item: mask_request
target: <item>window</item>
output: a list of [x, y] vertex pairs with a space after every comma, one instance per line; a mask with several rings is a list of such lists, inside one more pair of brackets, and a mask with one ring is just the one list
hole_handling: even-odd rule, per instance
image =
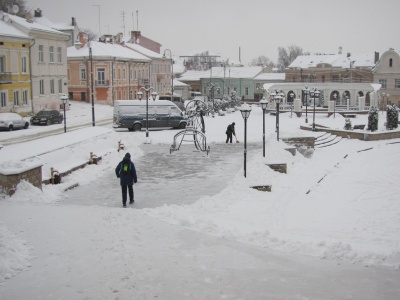
[[389, 60], [389, 67], [393, 67], [393, 60], [391, 57]]
[[49, 48], [49, 60], [52, 64], [54, 61], [54, 48], [55, 47], [51, 46]]
[[245, 95], [248, 96], [249, 94], [249, 88], [247, 87], [245, 87]]
[[80, 73], [80, 80], [86, 80], [86, 68], [81, 68]]
[[60, 63], [62, 62], [62, 49], [63, 48], [59, 47], [57, 49], [57, 62]]
[[6, 63], [5, 56], [0, 56], [0, 72], [6, 72]]
[[44, 62], [44, 56], [43, 49], [43, 45], [39, 45], [39, 53], [38, 51], [39, 56], [38, 58], [39, 62]]
[[39, 93], [40, 95], [44, 95], [44, 80], [40, 80], [39, 83]]
[[1, 107], [6, 107], [7, 105], [7, 91], [1, 91], [1, 97], [0, 95], [1, 101]]
[[379, 79], [379, 84], [381, 84], [382, 88], [385, 89], [387, 88], [387, 80], [385, 79]]
[[23, 73], [27, 73], [27, 57], [23, 56], [21, 58], [21, 72]]
[[400, 79], [395, 79], [395, 88], [396, 88], [400, 89]]
[[19, 91], [17, 90], [15, 91], [14, 92], [14, 106], [19, 106]]
[[[126, 77], [126, 69], [125, 68], [121, 71], [123, 71], [123, 78], [125, 81]], [[125, 97], [124, 99], [126, 99]]]
[[97, 74], [98, 84], [101, 85], [105, 85], [105, 68], [98, 68], [97, 70]]
[[50, 92], [51, 94], [55, 94], [55, 84], [54, 79], [51, 79], [50, 82]]
[[62, 93], [62, 79], [59, 79], [58, 82], [58, 92], [61, 93]]
[[28, 90], [23, 90], [22, 95], [23, 104], [26, 105], [28, 104]]

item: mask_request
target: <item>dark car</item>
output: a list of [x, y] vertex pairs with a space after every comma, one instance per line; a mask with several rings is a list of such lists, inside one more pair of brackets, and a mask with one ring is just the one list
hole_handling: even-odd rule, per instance
[[36, 116], [31, 117], [30, 122], [33, 125], [48, 125], [56, 123], [58, 124], [62, 123], [63, 119], [63, 114], [56, 110], [45, 109], [34, 115]]

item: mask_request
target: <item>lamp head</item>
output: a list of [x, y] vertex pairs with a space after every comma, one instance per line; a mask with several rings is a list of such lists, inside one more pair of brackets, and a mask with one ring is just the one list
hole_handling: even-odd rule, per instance
[[151, 94], [153, 101], [155, 101], [157, 96], [157, 94], [154, 90]]
[[143, 92], [139, 91], [137, 94], [137, 95], [140, 101], [141, 99], [142, 101]]
[[244, 119], [246, 120], [249, 116], [252, 109], [251, 108], [249, 105], [245, 104], [246, 105], [242, 105], [240, 108], [241, 113], [243, 118]]
[[264, 96], [262, 99], [262, 100], [259, 101], [260, 104], [262, 109], [265, 110], [267, 108], [268, 102]]

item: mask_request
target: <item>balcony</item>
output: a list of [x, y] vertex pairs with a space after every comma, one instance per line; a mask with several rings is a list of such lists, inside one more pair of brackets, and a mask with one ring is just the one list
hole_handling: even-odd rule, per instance
[[0, 72], [0, 83], [3, 84], [7, 84], [12, 83], [12, 73], [10, 72]]
[[95, 83], [96, 86], [109, 86], [109, 80], [96, 80]]

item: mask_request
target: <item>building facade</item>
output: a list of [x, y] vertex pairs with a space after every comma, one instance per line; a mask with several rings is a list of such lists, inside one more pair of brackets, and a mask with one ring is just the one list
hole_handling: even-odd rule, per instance
[[0, 112], [13, 112], [20, 113], [32, 111], [31, 90], [30, 52], [30, 48], [33, 41], [28, 35], [10, 25], [9, 23], [0, 18]]
[[103, 39], [99, 42], [92, 41], [88, 42], [86, 34], [82, 33], [79, 36], [79, 43], [72, 47], [68, 47], [68, 94], [70, 100], [90, 102], [92, 98], [92, 89], [93, 91], [93, 101], [99, 103], [113, 104], [115, 100], [128, 99], [135, 99], [138, 91], [143, 87], [149, 84], [150, 59], [146, 56], [142, 55], [107, 38]]
[[400, 52], [393, 49], [389, 49], [388, 51], [384, 52], [374, 68], [373, 67], [374, 83], [381, 84], [380, 97], [380, 109], [385, 109], [387, 104], [394, 104], [399, 107], [400, 105]]
[[379, 58], [379, 53], [372, 53], [351, 55], [350, 53], [346, 54], [323, 54], [303, 55], [299, 56], [284, 70], [285, 74], [285, 82], [323, 83], [327, 82], [344, 83], [373, 83], [373, 75], [372, 70]]
[[9, 14], [8, 17], [14, 27], [23, 32], [34, 40], [30, 48], [31, 91], [32, 111], [35, 113], [45, 108], [60, 109], [61, 103], [60, 96], [67, 93], [67, 70], [66, 47], [66, 43], [69, 39], [69, 35], [46, 26], [37, 23], [32, 20], [27, 20], [14, 15]]

